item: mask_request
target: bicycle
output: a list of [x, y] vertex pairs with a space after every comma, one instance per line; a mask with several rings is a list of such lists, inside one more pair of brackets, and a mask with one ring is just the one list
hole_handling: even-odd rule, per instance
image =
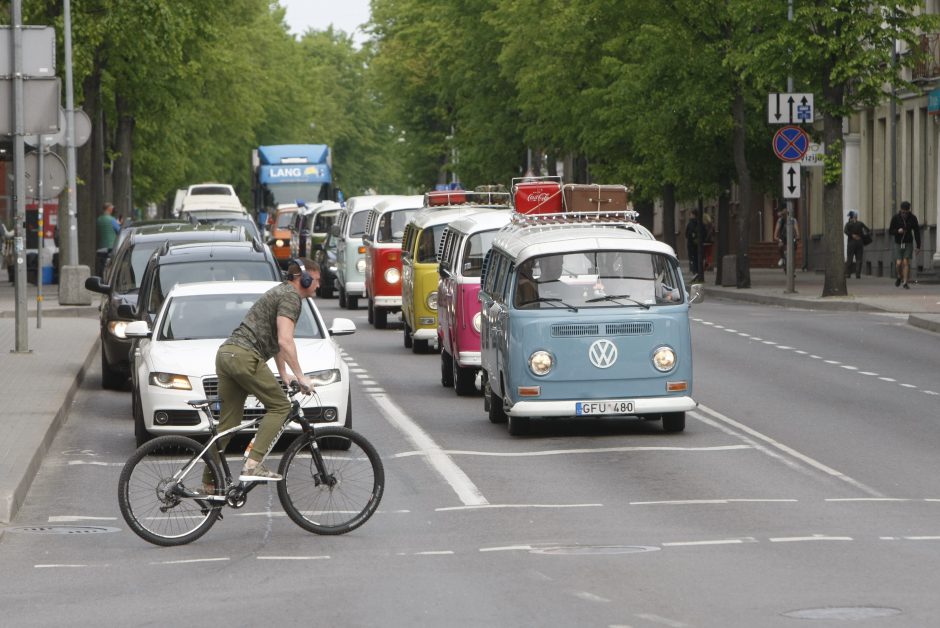
[[[208, 417], [211, 435], [205, 446], [190, 437], [178, 435], [161, 436], [141, 446], [126, 462], [119, 479], [119, 505], [123, 518], [135, 533], [148, 542], [163, 546], [178, 546], [195, 541], [207, 532], [222, 516], [222, 507], [241, 509], [245, 504], [249, 493], [259, 482], [234, 481], [226, 459], [218, 444], [220, 438], [257, 426], [262, 416], [221, 432], [217, 431], [210, 407], [218, 400], [201, 399], [187, 402]], [[289, 422], [297, 421], [303, 430], [284, 452], [277, 471], [285, 478], [277, 482], [278, 498], [291, 521], [310, 532], [323, 535], [345, 534], [361, 526], [375, 513], [384, 492], [384, 468], [376, 449], [364, 436], [348, 428], [337, 426], [314, 426], [306, 419], [296, 396], [300, 388], [293, 381], [290, 391], [291, 409], [274, 442], [279, 440]]]

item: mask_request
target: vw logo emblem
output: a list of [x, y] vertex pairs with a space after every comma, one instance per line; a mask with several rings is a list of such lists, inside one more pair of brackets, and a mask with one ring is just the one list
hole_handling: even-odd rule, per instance
[[589, 349], [589, 357], [591, 362], [595, 367], [603, 369], [609, 368], [616, 362], [618, 355], [616, 346], [610, 341], [606, 339], [602, 339], [594, 342]]

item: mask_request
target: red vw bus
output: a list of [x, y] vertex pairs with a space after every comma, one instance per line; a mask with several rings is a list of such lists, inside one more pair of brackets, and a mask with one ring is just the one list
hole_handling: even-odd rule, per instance
[[378, 329], [387, 328], [387, 316], [389, 312], [397, 312], [401, 310], [401, 278], [402, 272], [401, 249], [404, 229], [411, 215], [423, 207], [424, 199], [422, 195], [396, 197], [379, 203], [370, 210], [363, 239], [366, 248], [365, 291], [368, 302], [368, 321]]

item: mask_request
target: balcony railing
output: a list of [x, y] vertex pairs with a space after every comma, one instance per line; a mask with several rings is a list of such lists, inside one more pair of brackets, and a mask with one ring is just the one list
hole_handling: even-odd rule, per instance
[[931, 79], [940, 76], [940, 33], [924, 34], [917, 49], [920, 60], [913, 68], [912, 73], [912, 78], [914, 81]]

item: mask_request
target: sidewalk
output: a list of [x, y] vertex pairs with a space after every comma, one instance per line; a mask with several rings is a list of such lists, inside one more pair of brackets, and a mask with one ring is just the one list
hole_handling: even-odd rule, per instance
[[37, 287], [30, 284], [27, 288], [26, 351], [16, 352], [16, 303], [14, 285], [6, 281], [5, 271], [0, 287], [0, 425], [0, 524], [9, 523], [24, 500], [34, 477], [59, 428], [67, 418], [71, 402], [89, 367], [98, 356], [99, 321], [97, 297], [90, 306], [61, 306], [58, 302], [56, 285], [43, 286], [41, 329], [36, 326]]
[[[67, 418], [72, 399], [90, 367], [99, 357], [98, 298], [90, 306], [62, 306], [58, 303], [57, 286], [44, 286], [41, 329], [36, 326], [36, 286], [27, 287], [27, 352], [14, 353], [16, 339], [14, 286], [6, 281], [0, 282], [0, 417], [0, 524], [9, 523], [24, 500], [34, 476], [58, 429]], [[714, 270], [705, 276], [705, 300], [720, 299], [814, 310], [881, 311], [907, 314], [911, 324], [940, 334], [940, 283], [916, 283], [908, 290], [896, 288], [891, 278], [848, 279], [849, 296], [822, 298], [823, 274], [797, 272], [794, 294], [786, 294], [786, 276], [778, 269], [755, 269], [751, 271], [752, 288], [716, 287]]]

